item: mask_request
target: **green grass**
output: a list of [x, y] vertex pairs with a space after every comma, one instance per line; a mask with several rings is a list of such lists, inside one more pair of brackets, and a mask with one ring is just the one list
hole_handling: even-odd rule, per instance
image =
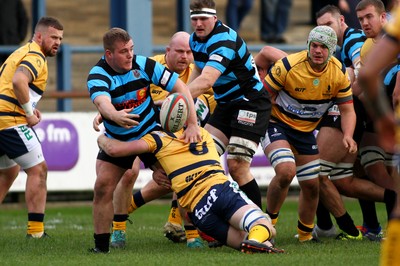
[[[259, 254], [247, 255], [226, 247], [211, 249], [207, 248], [194, 250], [188, 249], [185, 244], [175, 244], [167, 240], [162, 234], [162, 228], [167, 218], [169, 207], [169, 201], [158, 202], [146, 205], [129, 217], [134, 223], [128, 225], [127, 232], [128, 236], [126, 250], [112, 250], [110, 254], [88, 254], [87, 249], [93, 246], [93, 229], [90, 203], [78, 205], [74, 203], [56, 204], [48, 204], [46, 212], [45, 223], [46, 231], [52, 238], [39, 240], [31, 239], [25, 239], [27, 214], [25, 209], [20, 207], [12, 207], [6, 204], [0, 206], [0, 259], [1, 265], [111, 265], [115, 264], [128, 265], [274, 265], [378, 265], [380, 248], [380, 244], [368, 241], [342, 241], [327, 239], [320, 243], [299, 244], [293, 236], [296, 232], [297, 218], [297, 202], [293, 200], [287, 200], [283, 207], [277, 227], [278, 234], [275, 245], [286, 250], [285, 254]], [[346, 207], [356, 223], [361, 224], [362, 218], [357, 201], [351, 200], [346, 200]], [[383, 227], [387, 224], [384, 204], [377, 204], [378, 215]]]

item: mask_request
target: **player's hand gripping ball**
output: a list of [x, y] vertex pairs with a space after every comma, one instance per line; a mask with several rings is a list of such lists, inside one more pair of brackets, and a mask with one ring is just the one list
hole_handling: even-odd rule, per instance
[[164, 130], [172, 132], [176, 132], [183, 128], [186, 123], [188, 116], [189, 110], [189, 106], [187, 98], [183, 94], [177, 93], [171, 94], [163, 101], [160, 112], [160, 119], [161, 125], [164, 129]]

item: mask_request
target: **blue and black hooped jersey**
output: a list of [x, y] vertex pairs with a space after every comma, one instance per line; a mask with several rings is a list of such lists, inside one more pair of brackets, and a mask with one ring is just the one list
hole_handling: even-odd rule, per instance
[[205, 40], [201, 40], [192, 32], [190, 39], [190, 46], [192, 50], [196, 66], [202, 69], [206, 66], [210, 66], [218, 70], [222, 73], [213, 86], [215, 100], [219, 103], [225, 103], [230, 101], [243, 99], [246, 95], [259, 91], [263, 90], [263, 85], [259, 78], [255, 65], [254, 60], [245, 43], [235, 31], [224, 25], [221, 21], [217, 21], [213, 30]]
[[398, 73], [400, 70], [400, 58], [398, 57], [396, 62], [391, 63], [386, 69], [382, 71], [383, 81], [383, 83], [385, 87], [386, 94], [391, 103], [392, 103], [393, 98], [393, 94], [396, 83]]
[[88, 78], [87, 85], [92, 101], [98, 96], [103, 95], [109, 96], [116, 110], [134, 108], [131, 113], [140, 115], [139, 121], [139, 125], [129, 129], [125, 129], [114, 122], [103, 118], [103, 122], [106, 130], [106, 134], [110, 137], [124, 141], [135, 140], [156, 129], [160, 129], [158, 123], [158, 113], [150, 96], [150, 92], [149, 88], [152, 83], [170, 92], [178, 79], [178, 74], [169, 70], [164, 66], [146, 57], [134, 54], [132, 70], [122, 74], [114, 71], [107, 63], [103, 55], [99, 62], [91, 69]]
[[351, 28], [347, 28], [344, 33], [343, 44], [341, 48], [340, 53], [341, 60], [344, 64], [347, 67], [351, 67], [353, 64], [354, 60], [360, 56], [361, 47], [362, 47], [366, 39], [366, 37], [363, 31], [358, 29]]

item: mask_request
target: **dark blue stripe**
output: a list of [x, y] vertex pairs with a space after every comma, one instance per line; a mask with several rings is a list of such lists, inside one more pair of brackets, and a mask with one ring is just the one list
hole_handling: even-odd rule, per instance
[[291, 66], [287, 58], [288, 57], [284, 57], [282, 60], [282, 62], [284, 66], [287, 71], [288, 73], [291, 68]]
[[0, 112], [0, 116], [25, 116], [25, 115], [15, 112]]
[[106, 84], [107, 82], [108, 87], [111, 87], [111, 82], [110, 78], [109, 78], [106, 76], [102, 74], [94, 73], [96, 74], [89, 74], [88, 78], [86, 79], [89, 80], [100, 80], [105, 82]]
[[1, 100], [4, 100], [20, 107], [21, 107], [21, 106], [18, 101], [17, 99], [10, 97], [6, 95], [1, 94], [0, 97]]
[[32, 83], [29, 83], [29, 88], [33, 90], [33, 91], [39, 95], [43, 95], [44, 92], [39, 88]]
[[163, 145], [162, 146], [162, 141], [159, 135], [154, 133], [149, 134], [152, 136], [156, 143], [156, 147], [157, 147], [155, 151], [154, 152], [155, 154], [161, 149]]
[[45, 62], [46, 60], [45, 56], [41, 53], [33, 51], [29, 51], [28, 54], [32, 54], [39, 55]]
[[32, 71], [34, 75], [34, 79], [36, 79], [38, 77], [38, 73], [34, 66], [29, 62], [27, 61], [23, 61], [19, 64], [21, 65], [25, 65]]
[[193, 164], [188, 165], [177, 170], [169, 174], [168, 176], [171, 180], [175, 177], [181, 174], [203, 166], [210, 165], [219, 164], [219, 161], [213, 160], [202, 160], [204, 161], [197, 162]]

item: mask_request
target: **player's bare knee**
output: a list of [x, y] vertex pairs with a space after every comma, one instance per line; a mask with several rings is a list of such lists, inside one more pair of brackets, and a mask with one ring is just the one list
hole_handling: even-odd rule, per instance
[[128, 187], [132, 187], [134, 184], [138, 176], [138, 172], [131, 169], [128, 169], [123, 175], [120, 181], [123, 186]]
[[26, 175], [27, 173], [28, 178], [36, 178], [42, 182], [46, 182], [47, 178], [47, 169], [48, 171], [47, 165], [43, 160], [42, 162], [36, 165], [29, 168], [25, 169]]
[[313, 199], [318, 198], [319, 192], [319, 179], [313, 179], [311, 180], [299, 181], [300, 188], [302, 189], [307, 198]]
[[325, 190], [329, 188], [331, 186], [329, 186], [330, 184], [329, 183], [331, 182], [329, 178], [330, 177], [324, 176], [320, 176], [319, 179], [319, 185], [321, 190]]
[[228, 161], [227, 159], [227, 164], [229, 171], [229, 173], [233, 176], [242, 176], [247, 175], [250, 170], [250, 163], [246, 162], [248, 161], [243, 161], [235, 159], [229, 159]]
[[353, 177], [349, 178], [351, 177], [342, 179], [334, 180], [333, 181], [333, 182], [335, 186], [341, 195], [346, 196], [350, 196], [351, 198], [353, 194], [354, 196], [354, 186], [358, 184], [353, 183], [354, 178]]
[[280, 167], [277, 167], [277, 171], [279, 171], [279, 175], [285, 179], [291, 180], [295, 177], [296, 173], [296, 168], [294, 164], [290, 163], [283, 163], [278, 166]]

